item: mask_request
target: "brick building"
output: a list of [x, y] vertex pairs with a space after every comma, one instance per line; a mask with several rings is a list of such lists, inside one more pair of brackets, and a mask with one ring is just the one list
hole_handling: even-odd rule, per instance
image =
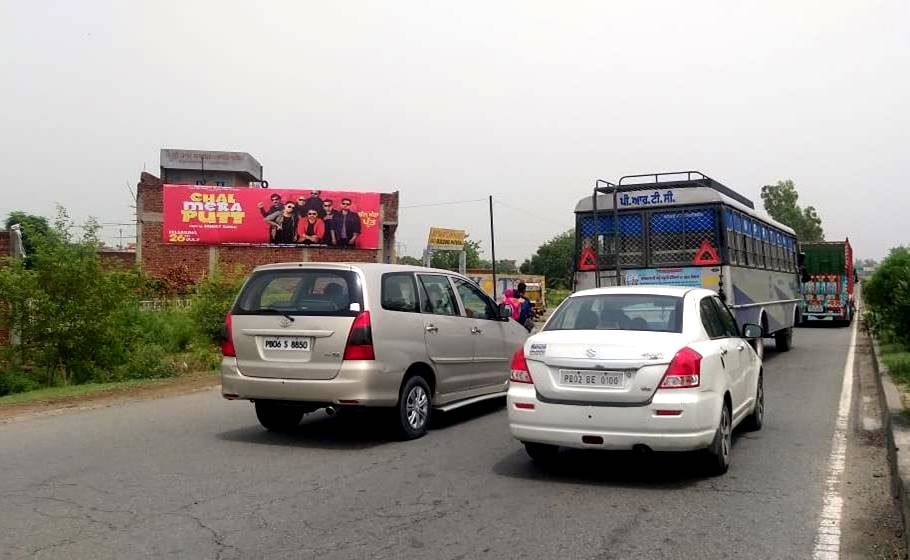
[[357, 250], [322, 247], [288, 247], [213, 245], [183, 245], [166, 243], [163, 239], [163, 181], [152, 174], [142, 173], [137, 190], [137, 245], [136, 258], [141, 270], [158, 277], [179, 277], [193, 282], [217, 270], [232, 272], [238, 267], [245, 271], [259, 265], [278, 262], [395, 262], [395, 239], [398, 215], [398, 192], [380, 194], [380, 248], [376, 250]]

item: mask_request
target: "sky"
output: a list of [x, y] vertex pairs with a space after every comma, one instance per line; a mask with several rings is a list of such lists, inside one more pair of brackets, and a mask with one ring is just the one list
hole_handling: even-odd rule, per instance
[[[157, 174], [160, 147], [247, 151], [261, 162], [271, 186], [317, 186], [329, 190], [400, 191], [399, 247], [402, 254], [420, 255], [430, 226], [465, 228], [488, 252], [490, 239], [487, 197], [493, 195], [497, 257], [524, 260], [543, 242], [572, 227], [575, 202], [590, 192], [595, 180], [662, 171], [699, 170], [760, 203], [760, 186], [789, 178], [796, 182], [801, 204], [816, 206], [828, 239], [850, 238], [858, 258], [879, 258], [908, 239], [910, 127], [910, 1], [890, 1], [632, 2], [316, 1], [263, 2], [199, 1], [62, 2], [0, 0], [0, 19], [8, 24], [0, 38], [0, 215], [16, 209], [52, 217], [59, 203], [78, 221], [92, 215], [107, 224], [133, 221], [131, 193], [143, 169]], [[134, 234], [134, 227], [111, 225], [104, 229], [109, 242]]]

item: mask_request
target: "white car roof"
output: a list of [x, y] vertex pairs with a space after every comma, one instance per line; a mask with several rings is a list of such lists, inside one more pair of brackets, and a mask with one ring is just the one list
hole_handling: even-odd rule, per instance
[[387, 272], [405, 272], [409, 271], [441, 273], [448, 274], [459, 274], [452, 271], [418, 266], [378, 263], [338, 262], [289, 262], [275, 263], [258, 266], [253, 271], [272, 270], [282, 270], [304, 268], [347, 270], [359, 270], [382, 273]]
[[583, 290], [573, 293], [568, 297], [575, 297], [597, 295], [608, 295], [627, 294], [668, 296], [683, 297], [690, 293], [697, 295], [715, 295], [715, 293], [708, 289], [674, 286], [619, 286], [617, 287], [606, 287]]

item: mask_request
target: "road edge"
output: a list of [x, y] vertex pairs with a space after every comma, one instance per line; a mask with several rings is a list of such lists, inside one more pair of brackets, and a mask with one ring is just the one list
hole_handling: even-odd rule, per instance
[[882, 362], [879, 341], [867, 333], [872, 342], [874, 362], [882, 414], [882, 423], [886, 436], [887, 450], [892, 482], [892, 495], [899, 500], [903, 527], [903, 540], [910, 551], [910, 422], [904, 414], [902, 392], [891, 379], [887, 366]]

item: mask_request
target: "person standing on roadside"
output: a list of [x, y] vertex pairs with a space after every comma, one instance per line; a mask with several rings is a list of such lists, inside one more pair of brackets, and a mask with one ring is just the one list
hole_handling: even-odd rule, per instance
[[526, 294], [527, 288], [525, 282], [519, 282], [514, 296], [520, 301], [521, 308], [518, 321], [521, 324], [530, 332], [534, 326], [534, 319], [533, 308], [529, 299]]

